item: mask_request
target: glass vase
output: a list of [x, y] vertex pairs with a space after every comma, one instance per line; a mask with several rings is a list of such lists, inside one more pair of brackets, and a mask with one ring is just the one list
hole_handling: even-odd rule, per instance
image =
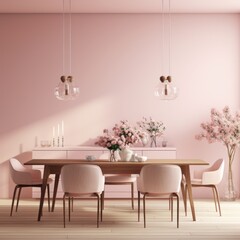
[[110, 162], [116, 162], [117, 161], [116, 154], [116, 150], [110, 150], [110, 160], [109, 158]]
[[237, 198], [237, 192], [235, 191], [233, 178], [233, 174], [231, 165], [229, 165], [228, 174], [227, 184], [226, 189], [224, 195], [224, 200], [227, 201], [235, 201]]
[[157, 147], [157, 136], [155, 135], [151, 135], [150, 138], [150, 146], [153, 147]]
[[237, 199], [238, 195], [234, 187], [233, 174], [232, 167], [232, 163], [234, 159], [235, 151], [235, 149], [228, 149], [228, 171], [227, 182], [226, 189], [224, 195], [224, 200], [227, 201], [235, 201]]

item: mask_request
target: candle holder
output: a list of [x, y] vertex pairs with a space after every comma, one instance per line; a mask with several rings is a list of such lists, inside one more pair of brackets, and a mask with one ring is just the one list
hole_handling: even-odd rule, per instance
[[62, 136], [62, 147], [64, 147], [64, 136]]
[[55, 147], [55, 138], [53, 138], [52, 142], [52, 146]]
[[58, 147], [60, 147], [60, 137], [58, 137]]

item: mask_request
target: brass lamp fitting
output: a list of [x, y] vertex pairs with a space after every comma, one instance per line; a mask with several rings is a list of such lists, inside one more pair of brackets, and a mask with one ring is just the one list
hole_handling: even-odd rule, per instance
[[172, 81], [171, 76], [166, 76], [168, 77], [162, 76], [161, 75], [160, 80], [162, 83], [166, 80], [170, 83]]

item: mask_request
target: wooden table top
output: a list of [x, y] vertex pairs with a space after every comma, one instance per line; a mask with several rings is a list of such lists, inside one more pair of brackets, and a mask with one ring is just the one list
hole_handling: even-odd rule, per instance
[[75, 164], [80, 163], [85, 164], [106, 165], [119, 165], [124, 166], [122, 165], [130, 166], [134, 166], [141, 165], [141, 166], [149, 164], [172, 164], [181, 166], [182, 165], [208, 165], [209, 163], [203, 160], [199, 159], [147, 159], [149, 160], [143, 162], [119, 161], [115, 162], [111, 162], [108, 160], [96, 160], [76, 159], [33, 159], [25, 163], [25, 165], [58, 165]]
[[141, 170], [142, 167], [149, 164], [168, 164], [177, 165], [181, 167], [187, 166], [188, 167], [191, 165], [208, 165], [208, 163], [202, 160], [198, 159], [150, 159], [144, 162], [127, 162], [125, 161], [111, 162], [108, 160], [95, 160], [75, 159], [34, 159], [25, 163], [25, 165], [42, 165], [46, 166], [51, 169], [51, 173], [58, 171], [62, 166], [70, 164], [92, 164], [97, 165], [101, 168], [103, 173], [106, 174], [139, 174]]

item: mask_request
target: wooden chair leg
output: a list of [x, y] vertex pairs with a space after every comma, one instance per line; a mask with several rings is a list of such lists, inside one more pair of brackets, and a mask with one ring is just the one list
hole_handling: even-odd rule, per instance
[[103, 190], [102, 195], [102, 208], [104, 211], [104, 207], [105, 197], [105, 192]]
[[99, 217], [100, 203], [100, 198], [98, 194], [97, 195], [97, 228], [99, 228]]
[[63, 217], [64, 229], [65, 227], [65, 195], [64, 193], [63, 200]]
[[177, 203], [177, 228], [179, 228], [179, 197], [176, 193]]
[[138, 222], [140, 222], [140, 191], [138, 191]]
[[72, 198], [68, 197], [68, 209], [69, 221], [70, 223], [71, 215], [70, 217], [71, 211], [71, 199]]
[[101, 197], [101, 210], [100, 208], [101, 212], [101, 223], [103, 219], [103, 196], [104, 192], [102, 192]]
[[146, 194], [144, 194], [143, 199], [143, 208], [144, 222], [144, 228], [146, 228], [146, 203], [145, 202], [146, 198]]
[[215, 207], [216, 213], [218, 211], [217, 204], [217, 198], [216, 193], [214, 187], [215, 186], [210, 187], [212, 188], [213, 195]]
[[19, 201], [20, 197], [22, 188], [21, 186], [18, 186], [19, 188], [17, 200], [16, 209], [16, 213], [18, 209]]
[[10, 216], [12, 216], [12, 214], [14, 206], [14, 200], [15, 202], [16, 193], [18, 188], [17, 184], [14, 189], [14, 191], [12, 199], [12, 203], [11, 207]]
[[49, 184], [47, 184], [47, 188], [48, 198], [48, 212], [52, 211], [50, 209], [50, 188]]
[[218, 205], [219, 213], [221, 217], [221, 212], [220, 201], [219, 194], [216, 186], [214, 186], [215, 194], [216, 192], [216, 197]]
[[131, 196], [132, 206], [133, 211], [134, 209], [134, 183], [131, 183]]
[[71, 209], [73, 213], [74, 198], [72, 196], [71, 201]]

